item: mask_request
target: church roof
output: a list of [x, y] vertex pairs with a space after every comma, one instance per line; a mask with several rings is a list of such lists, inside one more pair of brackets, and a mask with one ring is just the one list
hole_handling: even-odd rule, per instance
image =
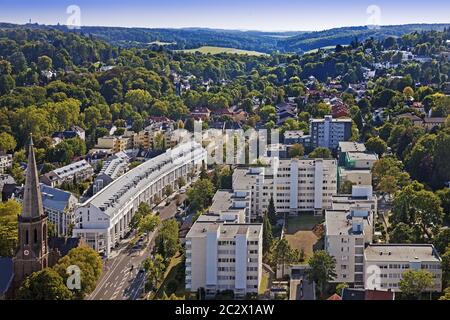
[[72, 237], [68, 238], [62, 237], [49, 237], [48, 239], [49, 247], [52, 249], [56, 250], [60, 253], [61, 257], [63, 257], [68, 254], [68, 252], [72, 249], [79, 247], [81, 243], [81, 238], [77, 237]]
[[25, 218], [35, 218], [44, 215], [41, 192], [40, 190], [38, 174], [35, 157], [32, 138], [30, 137], [29, 150], [25, 184], [24, 191], [24, 195], [22, 207], [22, 212], [21, 216]]
[[0, 297], [6, 293], [12, 282], [14, 275], [13, 266], [13, 262], [12, 258], [6, 257], [0, 257]]

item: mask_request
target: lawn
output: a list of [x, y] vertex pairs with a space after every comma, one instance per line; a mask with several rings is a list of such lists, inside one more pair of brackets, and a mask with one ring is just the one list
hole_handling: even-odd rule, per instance
[[292, 234], [300, 230], [304, 231], [309, 230], [310, 232], [314, 226], [323, 222], [324, 218], [320, 216], [315, 216], [312, 214], [300, 214], [299, 216], [291, 217], [288, 218], [287, 225], [287, 232], [288, 234]]
[[224, 47], [207, 46], [203, 46], [195, 49], [191, 49], [181, 50], [180, 51], [188, 53], [194, 53], [199, 52], [205, 54], [216, 54], [223, 53], [238, 54], [243, 55], [258, 56], [265, 55], [267, 54], [255, 51], [244, 50], [232, 48]]

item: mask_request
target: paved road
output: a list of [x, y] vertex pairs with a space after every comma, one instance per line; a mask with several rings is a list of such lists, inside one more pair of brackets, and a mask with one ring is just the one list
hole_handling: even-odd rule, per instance
[[[87, 299], [92, 300], [136, 300], [142, 295], [145, 277], [143, 272], [139, 273], [139, 267], [144, 260], [149, 257], [153, 249], [156, 232], [149, 234], [145, 246], [139, 251], [134, 250], [127, 248], [130, 239], [124, 240], [118, 248], [112, 251], [111, 257], [107, 259], [104, 264], [104, 273], [99, 283], [96, 288]], [[177, 211], [177, 206], [175, 201], [171, 201], [169, 205], [165, 206], [163, 202], [159, 212], [161, 220], [169, 219], [174, 217]], [[179, 199], [183, 202], [185, 198], [185, 194], [181, 194]]]

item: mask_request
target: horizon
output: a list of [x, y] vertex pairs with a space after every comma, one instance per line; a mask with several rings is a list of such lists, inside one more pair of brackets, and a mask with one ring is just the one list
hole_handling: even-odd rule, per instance
[[[243, 32], [250, 32], [273, 33], [286, 33], [288, 32], [292, 33], [297, 32], [308, 33], [325, 31], [334, 29], [349, 28], [359, 28], [370, 27], [367, 25], [346, 25], [334, 27], [326, 29], [314, 30], [268, 30], [248, 29], [244, 29], [218, 28], [197, 26], [175, 27], [159, 27], [135, 26], [113, 25], [81, 25], [81, 28], [115, 28], [138, 29], [156, 29], [179, 30], [197, 29], [208, 30], [234, 31]], [[448, 22], [417, 23], [413, 22], [404, 24], [383, 24], [377, 26], [379, 27], [393, 27], [397, 26], [418, 25], [450, 25], [450, 21]], [[65, 24], [46, 24], [37, 22], [33, 22], [19, 23], [7, 21], [0, 21], [0, 23], [11, 24], [21, 26], [34, 25], [50, 27], [58, 26], [68, 26]]]
[[73, 4], [79, 12], [77, 23], [82, 26], [96, 26], [111, 27], [177, 29], [192, 28], [272, 32], [309, 32], [356, 26], [365, 26], [372, 24], [383, 26], [413, 24], [433, 24], [450, 23], [448, 15], [450, 4], [445, 0], [431, 0], [425, 3], [415, 0], [401, 0], [394, 3], [387, 0], [369, 1], [350, 0], [338, 3], [328, 0], [317, 0], [312, 4], [305, 1], [296, 1], [280, 0], [275, 4], [269, 0], [248, 0], [244, 2], [236, 0], [222, 1], [190, 0], [175, 0], [159, 1], [131, 0], [124, 4], [117, 0], [97, 1], [79, 0], [75, 2], [47, 0], [37, 2], [30, 0], [16, 1], [4, 0], [0, 14], [0, 21], [18, 24], [35, 23], [46, 25], [67, 25], [69, 21], [73, 21]]

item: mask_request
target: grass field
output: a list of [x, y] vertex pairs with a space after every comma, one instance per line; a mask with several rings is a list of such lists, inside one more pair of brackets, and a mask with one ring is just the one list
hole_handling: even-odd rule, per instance
[[204, 46], [194, 49], [179, 50], [179, 51], [187, 53], [194, 53], [199, 52], [203, 54], [213, 54], [225, 53], [234, 54], [245, 55], [256, 56], [267, 55], [264, 53], [260, 53], [262, 52], [244, 50], [232, 48], [223, 47], [207, 46]]
[[310, 231], [315, 225], [323, 222], [324, 218], [320, 216], [315, 216], [312, 214], [300, 214], [299, 216], [291, 217], [288, 218], [287, 225], [287, 233], [294, 233], [300, 230], [306, 231]]

